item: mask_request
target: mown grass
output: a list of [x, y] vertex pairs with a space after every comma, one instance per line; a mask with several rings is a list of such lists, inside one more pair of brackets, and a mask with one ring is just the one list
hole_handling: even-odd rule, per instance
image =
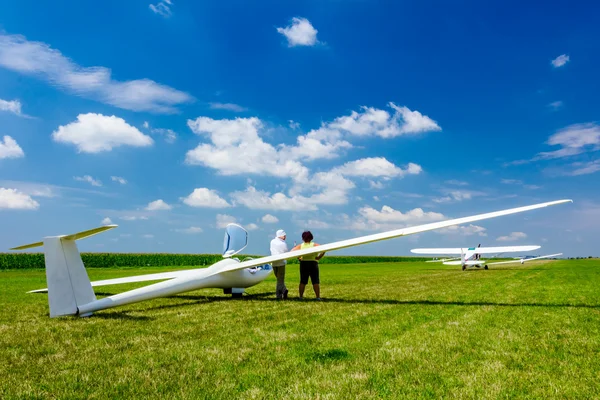
[[[289, 301], [275, 301], [273, 277], [251, 289], [244, 299], [232, 299], [218, 290], [203, 290], [99, 312], [88, 318], [48, 318], [47, 295], [24, 293], [45, 286], [44, 270], [0, 271], [0, 398], [284, 398], [517, 398], [599, 398], [600, 394], [600, 260], [571, 260], [567, 261], [537, 261], [530, 264], [461, 271], [456, 267], [422, 263], [323, 265], [321, 271], [323, 302], [315, 302], [309, 286], [306, 301], [297, 300], [298, 266], [289, 266], [286, 279], [291, 296]], [[92, 280], [162, 271], [166, 268], [89, 269]], [[96, 288], [99, 297], [144, 285], [131, 284]]]

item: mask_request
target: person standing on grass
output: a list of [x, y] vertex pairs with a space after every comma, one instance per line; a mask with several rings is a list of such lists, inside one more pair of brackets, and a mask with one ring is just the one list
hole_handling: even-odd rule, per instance
[[[299, 296], [302, 300], [304, 293], [306, 284], [308, 284], [308, 279], [310, 278], [316, 298], [316, 300], [321, 300], [320, 295], [320, 285], [318, 261], [323, 257], [325, 253], [313, 254], [306, 255], [299, 257], [300, 263], [300, 273]], [[302, 233], [303, 243], [294, 247], [292, 251], [303, 249], [311, 248], [315, 246], [319, 246], [319, 244], [313, 242], [313, 235], [309, 230]]]
[[[285, 285], [285, 275], [286, 259], [281, 261], [273, 262], [272, 265], [274, 273], [277, 279], [276, 290], [276, 295], [277, 299], [288, 299], [288, 291]], [[286, 241], [286, 232], [280, 229], [276, 233], [276, 237], [271, 241], [270, 246], [271, 255], [276, 255], [288, 252], [288, 247]]]

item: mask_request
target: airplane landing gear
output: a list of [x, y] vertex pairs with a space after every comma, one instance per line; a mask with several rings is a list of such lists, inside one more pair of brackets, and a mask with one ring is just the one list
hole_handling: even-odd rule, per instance
[[488, 270], [488, 266], [486, 264], [484, 267], [485, 270]]
[[466, 265], [463, 265], [462, 268], [463, 271], [467, 270], [466, 269]]

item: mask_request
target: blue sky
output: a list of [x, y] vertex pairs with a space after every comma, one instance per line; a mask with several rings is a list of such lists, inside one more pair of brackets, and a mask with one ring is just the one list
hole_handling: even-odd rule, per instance
[[120, 227], [79, 243], [81, 251], [216, 253], [221, 249], [224, 224], [234, 220], [250, 230], [249, 253], [267, 254], [269, 240], [280, 227], [287, 231], [289, 244], [300, 240], [301, 231], [311, 228], [319, 244], [385, 230], [570, 197], [575, 203], [351, 249], [337, 254], [407, 255], [412, 247], [518, 244], [540, 244], [539, 254], [562, 252], [567, 256], [599, 255], [594, 245], [600, 231], [600, 157], [599, 97], [600, 29], [595, 19], [600, 6], [591, 2], [486, 2], [312, 1], [298, 2], [186, 1], [72, 2], [45, 4], [24, 0], [0, 4], [0, 242], [4, 249], [37, 240], [46, 235], [66, 234], [112, 222]]

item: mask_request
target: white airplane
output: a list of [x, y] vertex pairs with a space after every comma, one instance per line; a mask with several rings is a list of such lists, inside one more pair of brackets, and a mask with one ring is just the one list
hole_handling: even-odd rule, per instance
[[[69, 235], [45, 237], [43, 241], [13, 248], [10, 250], [22, 250], [40, 246], [44, 247], [46, 277], [48, 288], [35, 291], [47, 291], [51, 318], [66, 315], [90, 316], [94, 312], [110, 308], [204, 288], [221, 288], [232, 293], [242, 294], [244, 288], [255, 285], [268, 277], [272, 271], [270, 263], [277, 261], [290, 259], [309, 254], [326, 252], [467, 223], [548, 207], [573, 201], [569, 199], [548, 202], [411, 227], [373, 234], [277, 255], [242, 261], [231, 257], [241, 251], [247, 243], [247, 232], [238, 225], [229, 225], [226, 232], [223, 254], [225, 258], [207, 268], [195, 269], [136, 276], [91, 282], [83, 264], [76, 241], [116, 227], [116, 225], [109, 225]], [[92, 287], [97, 286], [124, 283], [149, 281], [163, 280], [157, 283], [98, 299]]]
[[497, 255], [508, 252], [530, 251], [538, 249], [542, 246], [538, 245], [483, 247], [480, 244], [476, 247], [466, 248], [424, 248], [412, 249], [411, 252], [417, 254], [454, 255], [460, 255], [460, 257], [432, 260], [425, 262], [441, 262], [445, 265], [461, 265], [463, 271], [468, 267], [475, 267], [480, 268], [482, 265], [486, 271], [489, 265], [494, 265], [520, 262], [522, 265], [525, 262], [547, 258], [555, 257], [561, 255], [561, 253], [537, 257], [523, 257], [508, 261], [494, 262], [490, 263], [481, 259], [481, 254], [493, 254]]

